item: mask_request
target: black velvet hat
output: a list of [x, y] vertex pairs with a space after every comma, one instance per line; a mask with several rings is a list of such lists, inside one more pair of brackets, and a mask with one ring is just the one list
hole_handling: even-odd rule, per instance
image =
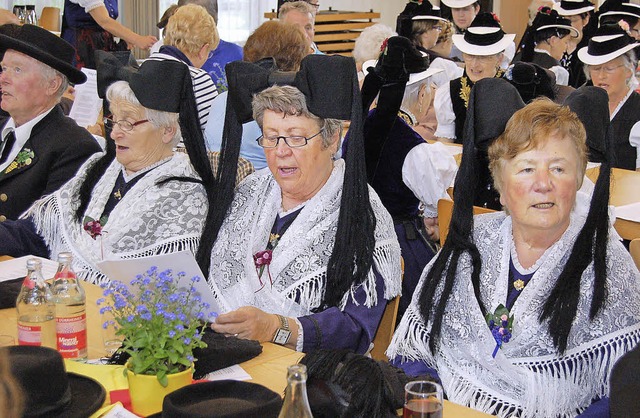
[[546, 29], [550, 29], [554, 28], [561, 29], [571, 32], [571, 36], [575, 38], [579, 36], [577, 29], [573, 28], [569, 19], [561, 16], [558, 14], [557, 10], [547, 7], [542, 7], [536, 15], [531, 25], [532, 29], [539, 32]]
[[86, 75], [81, 71], [75, 68], [73, 62], [76, 52], [74, 48], [65, 40], [47, 30], [34, 25], [25, 24], [13, 32], [11, 37], [0, 33], [0, 53], [4, 53], [6, 50], [11, 49], [29, 56], [53, 68], [66, 76], [71, 83], [76, 84], [82, 84], [87, 80]]
[[627, 18], [640, 19], [640, 4], [634, 4], [629, 1], [619, 0], [606, 0], [599, 8], [599, 21], [608, 20], [621, 19], [626, 20]]
[[549, 70], [543, 68], [536, 64], [520, 61], [513, 64], [506, 73], [505, 77], [518, 91], [524, 102], [527, 103], [538, 97], [543, 96], [555, 101], [557, 94], [557, 88], [555, 80], [555, 74]]
[[610, 122], [608, 102], [608, 94], [604, 89], [592, 86], [582, 86], [571, 93], [565, 100], [564, 104], [568, 106], [581, 120], [585, 128], [587, 136], [586, 140], [589, 153], [589, 161], [596, 162], [603, 162], [605, 157], [606, 149], [606, 141], [607, 133]]
[[85, 418], [97, 411], [103, 405], [106, 395], [105, 390], [101, 384], [86, 376], [66, 372], [62, 356], [55, 350], [49, 348], [36, 346], [13, 346], [0, 349], [6, 351], [12, 373], [25, 394], [24, 411], [23, 418]]
[[427, 0], [411, 0], [405, 7], [405, 9], [398, 15], [397, 20], [396, 31], [399, 36], [403, 36], [410, 39], [412, 35], [412, 25], [414, 20], [438, 20], [445, 21], [447, 20], [441, 17], [440, 9], [434, 6]]
[[154, 415], [155, 417], [170, 418], [242, 418], [247, 417], [276, 418], [282, 406], [282, 400], [278, 394], [263, 386], [248, 382], [225, 380], [192, 384], [177, 390], [165, 396], [163, 403], [162, 413]]
[[581, 14], [587, 12], [594, 10], [594, 4], [587, 0], [562, 0], [559, 2], [554, 4], [554, 9], [558, 11], [561, 16], [569, 16]]
[[639, 46], [640, 44], [633, 38], [617, 23], [601, 25], [588, 42], [588, 46], [581, 48], [578, 52], [578, 58], [584, 63], [588, 65], [600, 65], [612, 60]]

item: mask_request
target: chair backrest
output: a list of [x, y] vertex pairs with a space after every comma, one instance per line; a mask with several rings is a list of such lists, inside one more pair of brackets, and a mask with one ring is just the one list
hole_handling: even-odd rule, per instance
[[39, 26], [50, 31], [60, 32], [61, 26], [61, 18], [60, 20], [61, 13], [60, 8], [56, 7], [43, 7], [40, 17], [39, 22]]
[[638, 269], [640, 270], [640, 238], [636, 238], [631, 241], [629, 247], [630, 253]]
[[[452, 216], [453, 205], [453, 201], [446, 199], [440, 199], [438, 202], [438, 219], [440, 239], [440, 244], [443, 245], [446, 239], [448, 232]], [[485, 213], [495, 212], [494, 210], [481, 207], [474, 206], [473, 209], [474, 215]]]
[[[238, 165], [236, 177], [236, 185], [240, 183], [244, 178], [255, 171], [253, 164], [249, 161], [239, 156]], [[214, 151], [207, 151], [207, 154], [214, 176], [217, 171], [220, 156], [220, 152]], [[178, 147], [175, 151], [186, 153], [186, 149], [182, 147]]]
[[[388, 360], [385, 353], [390, 343], [394, 333], [396, 325], [400, 296], [396, 296], [387, 303], [373, 341], [373, 347], [370, 352], [371, 357], [376, 360]], [[402, 276], [404, 273], [404, 261], [401, 257], [401, 266]]]

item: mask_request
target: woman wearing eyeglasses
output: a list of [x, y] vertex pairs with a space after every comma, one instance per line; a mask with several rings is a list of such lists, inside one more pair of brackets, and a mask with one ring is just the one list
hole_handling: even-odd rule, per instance
[[[347, 153], [347, 161], [333, 158], [340, 143], [341, 120], [321, 117], [308, 110], [313, 106], [298, 88], [291, 86], [272, 86], [256, 94], [253, 100], [253, 116], [263, 133], [256, 141], [264, 148], [268, 169], [257, 171], [240, 183], [211, 253], [210, 286], [224, 313], [218, 316], [212, 327], [215, 331], [244, 338], [277, 343], [307, 353], [321, 348], [348, 349], [363, 353], [369, 349], [387, 302], [400, 292], [400, 250], [391, 217], [373, 190], [367, 186], [365, 172], [357, 173], [356, 162], [363, 158], [363, 151]], [[300, 78], [311, 80], [329, 70], [334, 78], [311, 86], [312, 97], [320, 91], [336, 101], [315, 107], [324, 113], [323, 107], [336, 108], [360, 99], [344, 98], [358, 91], [354, 62], [344, 60], [352, 73], [341, 72], [345, 67], [332, 67], [334, 61], [341, 61], [342, 57], [321, 57], [310, 55], [317, 71]], [[361, 114], [357, 111], [352, 118], [351, 132], [357, 131], [355, 119]], [[361, 133], [358, 141], [350, 142], [354, 150], [362, 146]], [[352, 84], [348, 90], [341, 81], [350, 77]], [[230, 84], [230, 95], [235, 88]]]
[[[74, 269], [80, 278], [95, 283], [102, 283], [108, 280], [97, 267], [97, 263], [107, 258], [136, 258], [185, 250], [198, 251], [210, 201], [208, 189], [215, 188], [195, 110], [195, 101], [187, 95], [193, 92], [188, 67], [176, 61], [145, 61], [137, 72], [123, 70], [118, 60], [105, 52], [98, 61], [98, 79], [109, 85], [105, 93], [113, 117], [105, 120], [107, 131], [112, 130], [106, 152], [95, 154], [79, 170], [76, 176], [58, 191], [34, 203], [21, 219], [0, 228], [0, 253], [15, 256], [31, 254], [54, 258], [62, 251], [74, 253]], [[201, 248], [207, 257], [196, 255], [202, 269], [206, 271], [211, 246]], [[174, 153], [173, 148], [183, 138], [189, 154]]]
[[614, 167], [635, 170], [640, 169], [640, 94], [634, 91], [637, 81], [635, 77], [635, 69], [638, 63], [634, 50], [639, 44], [618, 24], [602, 25], [590, 40], [588, 46], [578, 50], [578, 56], [585, 65], [585, 74], [592, 84], [607, 91], [609, 98], [610, 125], [609, 130], [613, 143], [614, 161]]

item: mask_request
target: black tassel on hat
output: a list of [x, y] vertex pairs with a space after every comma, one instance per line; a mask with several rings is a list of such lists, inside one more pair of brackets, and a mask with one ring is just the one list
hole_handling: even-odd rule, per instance
[[[454, 187], [454, 203], [451, 221], [447, 238], [441, 250], [437, 255], [424, 283], [419, 299], [420, 312], [425, 321], [431, 319], [433, 324], [429, 342], [430, 350], [435, 351], [439, 338], [446, 306], [456, 280], [463, 280], [456, 273], [459, 258], [464, 252], [468, 253], [472, 260], [473, 268], [471, 279], [477, 301], [484, 315], [487, 311], [480, 297], [480, 280], [481, 260], [479, 252], [473, 240], [473, 207], [482, 189], [491, 179], [488, 171], [487, 152], [488, 147], [498, 136], [502, 134], [509, 119], [516, 111], [524, 107], [524, 103], [516, 89], [505, 80], [497, 78], [488, 78], [477, 81], [471, 91], [464, 131], [463, 153], [459, 171], [456, 177]], [[442, 293], [436, 297], [436, 291], [443, 285]]]
[[285, 74], [251, 63], [238, 61], [227, 64], [226, 69], [229, 91], [221, 151], [221, 160], [217, 175], [221, 185], [214, 204], [214, 229], [212, 240], [217, 237], [225, 215], [233, 199], [236, 170], [242, 133], [242, 124], [252, 119], [251, 100], [253, 95], [274, 84], [288, 84], [297, 88], [305, 95], [307, 107], [311, 113], [321, 118], [350, 120], [350, 144], [345, 156], [345, 170], [340, 211], [334, 247], [327, 268], [327, 281], [322, 303], [316, 310], [320, 311], [339, 304], [351, 285], [362, 283], [366, 278], [373, 262], [375, 219], [369, 196], [363, 152], [363, 111], [355, 64], [352, 58], [339, 56], [309, 55], [302, 60], [300, 70], [296, 73]]

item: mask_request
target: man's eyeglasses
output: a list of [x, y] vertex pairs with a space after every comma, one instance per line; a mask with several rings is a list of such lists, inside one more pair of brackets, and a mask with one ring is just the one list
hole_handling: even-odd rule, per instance
[[609, 74], [613, 74], [618, 68], [623, 67], [624, 67], [624, 63], [616, 66], [601, 66], [603, 65], [597, 66], [589, 66], [589, 71], [595, 73], [600, 73], [603, 69], [605, 73]]
[[133, 122], [133, 123], [125, 120], [115, 121], [112, 118], [106, 117], [103, 119], [105, 128], [113, 129], [116, 124], [122, 131], [127, 132], [132, 131], [134, 127], [150, 121], [146, 119]]
[[278, 144], [281, 139], [291, 148], [298, 148], [307, 145], [308, 141], [316, 137], [322, 133], [324, 129], [322, 129], [317, 133], [310, 137], [298, 136], [267, 136], [269, 137], [261, 136], [256, 139], [257, 143], [264, 148], [276, 148]]

